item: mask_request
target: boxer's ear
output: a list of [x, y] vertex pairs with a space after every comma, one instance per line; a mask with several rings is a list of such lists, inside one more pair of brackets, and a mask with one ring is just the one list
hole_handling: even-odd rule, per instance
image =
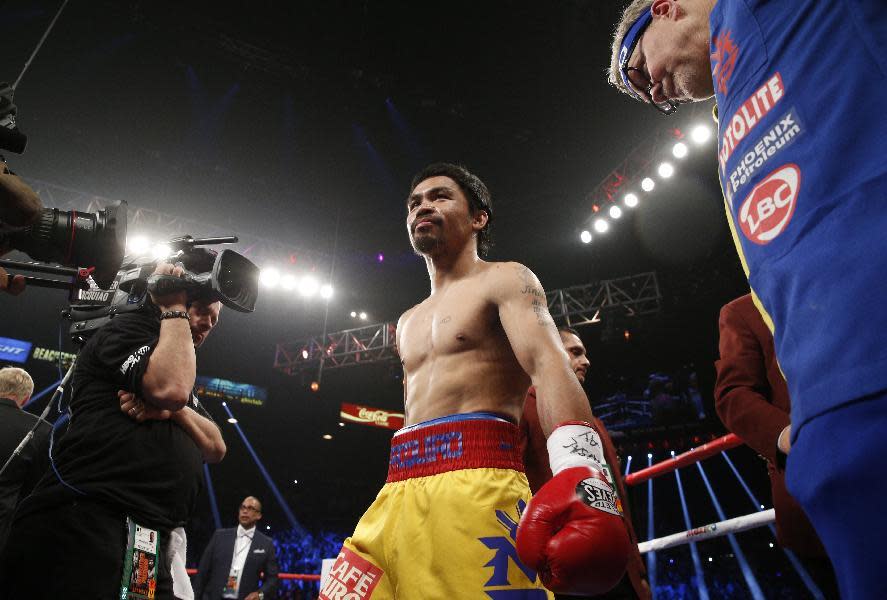
[[489, 215], [487, 211], [482, 209], [477, 209], [472, 216], [472, 226], [476, 231], [480, 231], [484, 229], [489, 221]]

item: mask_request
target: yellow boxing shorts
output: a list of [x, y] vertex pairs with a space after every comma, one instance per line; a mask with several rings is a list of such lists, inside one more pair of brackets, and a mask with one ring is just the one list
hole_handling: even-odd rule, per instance
[[515, 540], [520, 515], [531, 497], [520, 454], [518, 426], [492, 413], [469, 413], [445, 417], [401, 429], [393, 436], [387, 482], [344, 544], [318, 597], [322, 600], [463, 600], [545, 600], [553, 597], [543, 587], [535, 572], [523, 565], [517, 555]]

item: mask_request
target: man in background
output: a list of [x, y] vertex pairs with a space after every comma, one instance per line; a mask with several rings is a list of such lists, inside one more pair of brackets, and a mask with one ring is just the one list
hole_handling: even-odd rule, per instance
[[819, 539], [802, 508], [785, 488], [785, 456], [790, 420], [790, 400], [787, 386], [776, 359], [772, 335], [755, 306], [749, 293], [730, 302], [722, 308], [719, 321], [720, 338], [719, 342], [720, 358], [716, 363], [717, 377], [715, 392], [716, 410], [726, 428], [742, 438], [745, 443], [766, 459], [776, 517], [777, 540], [780, 545], [793, 551], [801, 557], [811, 575], [829, 598], [837, 597], [838, 593], [832, 566]]
[[[605, 460], [604, 471], [620, 499], [625, 522], [632, 546], [626, 573], [618, 584], [607, 593], [592, 598], [611, 600], [628, 599], [649, 600], [652, 596], [647, 578], [645, 565], [637, 548], [637, 540], [627, 502], [627, 495], [615, 447], [603, 421], [592, 416], [591, 423], [600, 436]], [[532, 386], [528, 391], [520, 424], [521, 448], [527, 477], [531, 490], [534, 494], [552, 477], [545, 437], [538, 420], [536, 389]], [[566, 325], [558, 328], [561, 341], [570, 359], [570, 365], [580, 383], [584, 384], [590, 364], [584, 344], [576, 331]], [[576, 598], [576, 596], [565, 596], [562, 598]]]
[[0, 550], [4, 546], [15, 509], [21, 499], [27, 496], [48, 467], [48, 450], [51, 427], [47, 422], [41, 422], [37, 425], [39, 418], [21, 409], [30, 399], [34, 387], [33, 380], [24, 369], [13, 367], [0, 368], [0, 467], [4, 464], [30, 430], [37, 426], [33, 437], [16, 458], [7, 466], [6, 470], [0, 477]]
[[[194, 581], [195, 596], [197, 600], [219, 600], [223, 599], [250, 600], [263, 600], [274, 597], [278, 580], [277, 576], [278, 570], [276, 551], [271, 539], [258, 531], [255, 525], [262, 519], [262, 504], [257, 498], [248, 495], [241, 504], [238, 513], [238, 527], [218, 530], [213, 535], [200, 560], [198, 571]], [[259, 590], [260, 579], [263, 584]]]

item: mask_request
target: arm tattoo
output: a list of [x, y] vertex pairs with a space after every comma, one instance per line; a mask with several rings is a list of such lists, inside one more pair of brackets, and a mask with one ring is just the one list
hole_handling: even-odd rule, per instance
[[536, 281], [532, 273], [527, 267], [522, 266], [518, 268], [518, 275], [521, 282], [521, 294], [532, 296], [532, 309], [539, 325], [547, 325], [554, 321], [548, 313], [547, 300], [545, 294]]

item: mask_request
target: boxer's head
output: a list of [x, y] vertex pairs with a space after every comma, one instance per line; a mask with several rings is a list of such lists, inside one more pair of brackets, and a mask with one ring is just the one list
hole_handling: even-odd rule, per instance
[[219, 301], [208, 302], [203, 300], [195, 300], [188, 306], [189, 321], [192, 337], [195, 348], [200, 347], [217, 324], [220, 315], [221, 305]]
[[567, 327], [560, 327], [559, 332], [562, 343], [570, 359], [570, 365], [580, 382], [584, 383], [590, 363], [586, 353], [586, 349], [578, 334], [574, 329]]
[[658, 105], [663, 112], [668, 112], [670, 105], [710, 98], [714, 94], [710, 61], [710, 36], [709, 15], [715, 0], [634, 0], [625, 10], [614, 34], [609, 81], [620, 90], [642, 101]]
[[240, 506], [238, 513], [238, 523], [245, 529], [251, 529], [262, 517], [262, 506], [260, 501], [256, 497], [249, 496], [244, 499]]
[[490, 195], [488, 189], [480, 179], [461, 166], [445, 163], [438, 163], [427, 166], [412, 179], [410, 195], [407, 200], [407, 227], [412, 246], [417, 253], [427, 255], [448, 247], [460, 249], [468, 239], [474, 238], [478, 254], [484, 256], [492, 244], [490, 226], [492, 214]]

